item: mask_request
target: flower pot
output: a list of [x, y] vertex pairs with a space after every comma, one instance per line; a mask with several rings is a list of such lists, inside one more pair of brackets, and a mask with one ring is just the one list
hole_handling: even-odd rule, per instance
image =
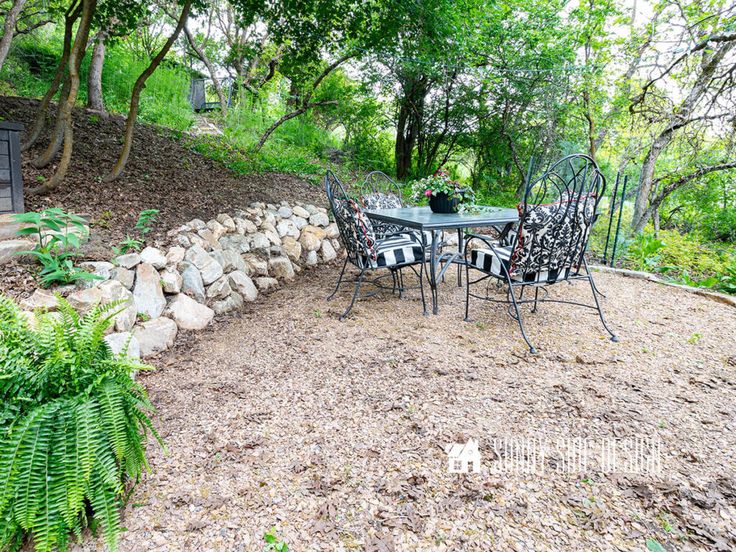
[[437, 213], [442, 213], [447, 214], [452, 213], [456, 213], [460, 202], [460, 198], [451, 198], [444, 192], [440, 192], [436, 195], [429, 196], [429, 205], [432, 212]]

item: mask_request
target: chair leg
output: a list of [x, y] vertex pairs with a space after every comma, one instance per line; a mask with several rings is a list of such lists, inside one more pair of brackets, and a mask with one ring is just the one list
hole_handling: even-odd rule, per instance
[[[521, 315], [520, 310], [517, 303], [510, 278], [509, 278], [507, 274], [507, 282], [509, 286], [511, 300], [516, 313], [516, 319], [520, 327], [521, 332], [523, 337], [525, 341], [529, 347], [531, 353], [536, 355], [537, 351], [528, 338], [526, 333]], [[523, 292], [523, 286], [522, 288], [522, 294]]]
[[419, 280], [421, 299], [422, 297], [423, 312], [424, 316], [428, 316], [428, 312], [427, 310], [425, 297], [423, 285], [424, 267], [425, 263], [421, 261], [420, 266]]
[[344, 263], [337, 283], [334, 290], [327, 298], [328, 301], [332, 299], [337, 292], [342, 281], [347, 265], [348, 261], [347, 255]]
[[470, 288], [469, 266], [466, 264], [465, 269], [466, 275], [466, 292], [465, 311], [465, 315], [464, 322], [470, 322], [471, 320], [469, 316], [469, 310]]
[[392, 280], [393, 280], [392, 294], [395, 294], [397, 289], [397, 275], [395, 270], [391, 269]]
[[352, 309], [359, 295], [360, 289], [365, 273], [365, 269], [362, 269], [360, 274], [356, 280], [355, 289], [352, 300], [349, 306], [345, 312], [340, 316], [339, 320], [346, 318]]
[[399, 298], [402, 299], [403, 297], [404, 288], [403, 269], [399, 267], [398, 271], [399, 287]]
[[535, 289], [534, 305], [532, 311], [530, 312], [535, 313], [537, 312], [538, 300], [539, 289], [538, 285]]
[[[599, 316], [604, 327], [611, 337], [611, 341], [615, 342], [619, 342], [619, 339], [610, 328], [608, 325], [601, 307], [598, 298], [597, 288], [596, 287], [592, 275], [588, 271], [588, 281], [589, 281], [594, 299]], [[587, 270], [587, 263], [586, 265], [586, 272]]]

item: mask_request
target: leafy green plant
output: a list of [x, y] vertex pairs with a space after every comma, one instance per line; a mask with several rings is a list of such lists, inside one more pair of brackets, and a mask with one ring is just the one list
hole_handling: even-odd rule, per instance
[[159, 213], [159, 210], [155, 209], [148, 209], [140, 212], [138, 219], [134, 228], [144, 238], [151, 231]]
[[626, 260], [633, 264], [636, 269], [641, 270], [649, 270], [654, 268], [660, 260], [660, 251], [665, 247], [665, 243], [652, 234], [642, 233], [637, 235], [628, 245], [626, 253]]
[[152, 229], [160, 211], [156, 209], [148, 209], [140, 212], [136, 223], [134, 229], [137, 233], [138, 237], [133, 237], [128, 234], [124, 240], [117, 246], [112, 247], [113, 254], [116, 256], [128, 253], [132, 251], [136, 252], [140, 251], [145, 242], [145, 237]]
[[36, 551], [65, 549], [71, 535], [79, 537], [84, 527], [100, 526], [110, 549], [114, 549], [121, 529], [119, 508], [123, 505], [126, 481], [136, 482], [144, 469], [148, 469], [144, 445], [149, 432], [161, 443], [149, 417], [153, 410], [144, 388], [133, 379], [134, 371], [149, 368], [122, 355], [114, 355], [103, 338], [119, 305], [98, 306], [82, 317], [63, 298], [59, 297], [59, 316], [38, 312], [32, 324], [10, 299], [0, 296], [0, 426], [0, 550], [17, 550], [28, 536], [33, 540]]
[[50, 208], [40, 212], [31, 212], [15, 215], [15, 220], [24, 226], [16, 233], [23, 237], [31, 236], [35, 237], [37, 243], [35, 249], [28, 251], [23, 251], [17, 254], [33, 256], [42, 266], [38, 276], [40, 284], [44, 287], [49, 287], [55, 284], [67, 284], [82, 280], [99, 280], [99, 276], [90, 273], [74, 266], [73, 258], [77, 256], [81, 243], [80, 236], [86, 236], [88, 232], [86, 221], [80, 217], [57, 208]]
[[121, 242], [119, 246], [113, 246], [112, 249], [114, 255], [116, 256], [125, 254], [135, 250], [135, 252], [140, 251], [143, 244], [141, 240], [134, 238], [129, 235], [126, 235], [126, 238]]
[[276, 535], [276, 531], [274, 527], [273, 529], [264, 534], [264, 541], [267, 543], [264, 547], [264, 552], [289, 552], [288, 545]]

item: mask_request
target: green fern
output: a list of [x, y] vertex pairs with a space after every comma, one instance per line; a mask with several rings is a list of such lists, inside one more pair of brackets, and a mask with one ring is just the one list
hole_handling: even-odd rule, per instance
[[120, 529], [120, 510], [125, 498], [125, 486], [128, 481], [135, 483], [148, 465], [145, 456], [145, 442], [149, 432], [161, 443], [149, 416], [153, 409], [145, 391], [131, 376], [135, 371], [149, 368], [121, 355], [114, 355], [104, 340], [104, 334], [116, 312], [117, 305], [98, 306], [82, 318], [64, 299], [59, 299], [59, 317], [37, 313], [31, 323], [10, 299], [0, 296], [0, 550], [16, 550], [29, 538], [37, 551], [66, 550], [71, 534], [79, 538], [83, 528], [92, 524], [101, 526], [109, 549], [115, 550]]

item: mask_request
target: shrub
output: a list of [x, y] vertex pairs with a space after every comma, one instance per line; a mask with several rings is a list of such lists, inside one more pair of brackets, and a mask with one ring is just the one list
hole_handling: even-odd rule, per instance
[[32, 538], [37, 551], [65, 549], [71, 533], [78, 537], [85, 526], [101, 526], [109, 548], [114, 549], [121, 529], [119, 509], [122, 505], [125, 479], [137, 480], [147, 466], [144, 445], [148, 430], [160, 441], [148, 418], [152, 408], [143, 388], [133, 380], [133, 371], [148, 367], [111, 352], [103, 337], [115, 313], [115, 305], [98, 306], [82, 318], [65, 300], [59, 298], [59, 316], [37, 313], [32, 323], [8, 298], [0, 296], [0, 478], [0, 550], [18, 550], [26, 537]]
[[29, 236], [34, 235], [37, 241], [36, 247], [31, 251], [24, 251], [20, 253], [33, 256], [42, 266], [39, 276], [39, 280], [42, 286], [48, 287], [54, 284], [67, 284], [82, 280], [93, 280], [99, 277], [74, 266], [73, 258], [77, 256], [81, 244], [79, 234], [86, 235], [88, 231], [84, 220], [80, 217], [65, 212], [58, 208], [50, 208], [40, 212], [31, 212], [15, 215], [16, 221], [23, 223], [24, 227], [17, 232], [19, 236]]

